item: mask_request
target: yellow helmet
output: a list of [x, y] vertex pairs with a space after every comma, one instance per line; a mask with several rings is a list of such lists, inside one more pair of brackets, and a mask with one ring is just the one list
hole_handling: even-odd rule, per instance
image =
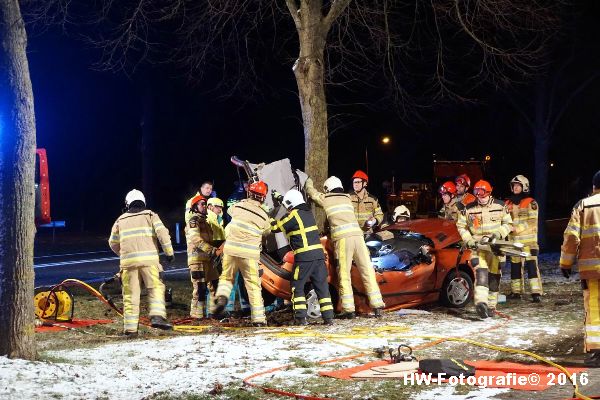
[[215, 206], [224, 207], [224, 204], [222, 200], [216, 197], [212, 198], [209, 198], [207, 204], [207, 205], [211, 205]]

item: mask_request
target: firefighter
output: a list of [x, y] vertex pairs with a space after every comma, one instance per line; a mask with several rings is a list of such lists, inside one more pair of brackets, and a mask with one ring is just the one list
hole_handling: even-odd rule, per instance
[[457, 208], [461, 209], [465, 206], [477, 200], [473, 194], [468, 193], [471, 183], [469, 176], [465, 174], [461, 174], [455, 178], [455, 182], [457, 194], [456, 193], [457, 204]]
[[224, 217], [223, 212], [224, 204], [222, 200], [216, 197], [207, 199], [207, 219], [213, 231], [213, 240], [217, 241], [221, 241], [225, 240], [224, 221]]
[[322, 317], [326, 325], [331, 325], [333, 321], [333, 307], [328, 285], [328, 273], [325, 263], [325, 256], [323, 247], [320, 242], [319, 231], [310, 207], [305, 201], [302, 194], [297, 190], [291, 189], [283, 197], [274, 191], [274, 196], [288, 210], [288, 214], [281, 219], [272, 221], [272, 232], [284, 232], [294, 253], [294, 264], [291, 284], [292, 288], [292, 305], [294, 312], [295, 325], [307, 325], [307, 305], [304, 288], [306, 283], [310, 280], [318, 298]]
[[411, 216], [410, 211], [405, 205], [398, 205], [394, 210], [392, 217], [393, 223], [397, 223], [404, 222], [410, 220]]
[[258, 263], [260, 256], [262, 236], [270, 232], [271, 228], [270, 220], [267, 214], [261, 206], [265, 200], [268, 188], [264, 182], [260, 181], [248, 185], [248, 197], [235, 204], [228, 209], [228, 214], [232, 217], [231, 221], [225, 229], [225, 243], [223, 251], [223, 270], [219, 278], [219, 283], [211, 312], [217, 315], [221, 314], [224, 310], [233, 287], [234, 279], [237, 271], [241, 271], [249, 298], [251, 309], [251, 320], [254, 326], [265, 326], [266, 322], [264, 306], [262, 297]]
[[585, 314], [585, 352], [590, 353], [585, 362], [585, 366], [600, 368], [600, 249], [598, 245], [600, 238], [600, 170], [593, 176], [593, 191], [591, 195], [581, 200], [574, 206], [569, 223], [564, 233], [564, 239], [561, 249], [560, 264], [561, 270], [566, 278], [570, 278], [572, 266], [577, 262], [583, 291], [583, 295]]
[[368, 182], [368, 177], [366, 173], [360, 170], [357, 170], [352, 177], [353, 187], [353, 191], [350, 195], [356, 218], [363, 231], [371, 231], [374, 226], [382, 223], [384, 216], [378, 201], [376, 197], [370, 194], [366, 189]]
[[124, 331], [124, 335], [132, 337], [137, 336], [140, 304], [141, 280], [148, 291], [149, 311], [151, 326], [159, 329], [170, 330], [173, 326], [166, 320], [165, 295], [165, 286], [161, 278], [162, 268], [159, 263], [159, 242], [170, 263], [174, 260], [174, 253], [168, 229], [164, 226], [157, 214], [146, 208], [145, 197], [141, 191], [134, 189], [126, 195], [125, 202], [126, 210], [113, 224], [109, 241], [109, 245], [113, 252], [120, 257], [120, 271], [122, 284]]
[[478, 315], [482, 318], [492, 317], [497, 304], [498, 293], [501, 274], [502, 262], [499, 257], [490, 252], [475, 250], [476, 241], [501, 239], [506, 237], [512, 229], [512, 218], [504, 202], [495, 199], [491, 196], [492, 188], [488, 181], [480, 180], [474, 185], [474, 192], [477, 200], [469, 204], [461, 210], [457, 223], [457, 227], [462, 239], [468, 247], [474, 249], [471, 253], [471, 263], [475, 271], [475, 287], [474, 300]]
[[[511, 191], [513, 195], [505, 201], [513, 220], [513, 230], [509, 235], [509, 239], [513, 241], [523, 243], [525, 246], [523, 250], [532, 254], [524, 258], [524, 269], [527, 271], [531, 292], [533, 302], [539, 303], [543, 292], [541, 276], [538, 266], [538, 258], [539, 250], [537, 233], [538, 225], [538, 204], [533, 198], [529, 196], [530, 188], [529, 180], [524, 175], [517, 175], [510, 181]], [[511, 293], [508, 297], [514, 300], [520, 300], [524, 289], [523, 260], [521, 257], [510, 257], [511, 283]]]
[[355, 317], [355, 305], [350, 273], [353, 260], [354, 260], [366, 290], [370, 305], [374, 310], [376, 316], [380, 318], [384, 304], [372, 265], [368, 249], [366, 246], [363, 234], [355, 215], [350, 196], [344, 192], [341, 180], [335, 176], [331, 176], [325, 181], [323, 186], [325, 193], [321, 193], [315, 189], [312, 180], [308, 179], [305, 186], [307, 194], [319, 205], [324, 208], [330, 228], [330, 235], [333, 242], [339, 280], [339, 293], [342, 304], [342, 312], [339, 317], [351, 319]]
[[188, 266], [190, 270], [191, 281], [193, 287], [190, 311], [190, 317], [199, 319], [204, 317], [205, 309], [205, 302], [207, 291], [207, 274], [212, 270], [211, 265], [211, 257], [217, 249], [212, 245], [213, 235], [213, 231], [207, 219], [207, 202], [205, 197], [201, 195], [197, 195], [192, 199], [190, 209], [192, 216], [186, 225], [185, 231], [187, 244]]
[[201, 195], [207, 199], [216, 196], [213, 190], [213, 183], [210, 181], [204, 181], [201, 185], [199, 191], [193, 196], [187, 200], [185, 208], [185, 223], [187, 223], [193, 214], [190, 210], [191, 210], [191, 202], [197, 195]]
[[447, 181], [441, 185], [438, 191], [441, 196], [443, 203], [443, 205], [439, 212], [439, 217], [445, 219], [450, 220], [457, 221], [458, 219], [459, 210], [457, 206], [457, 200], [456, 196], [457, 190], [455, 185], [452, 181]]

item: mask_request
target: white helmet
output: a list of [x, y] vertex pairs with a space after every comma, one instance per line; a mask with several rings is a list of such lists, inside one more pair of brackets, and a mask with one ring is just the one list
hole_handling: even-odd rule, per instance
[[127, 194], [125, 198], [125, 202], [127, 207], [129, 207], [132, 202], [137, 201], [141, 201], [145, 204], [147, 203], [146, 202], [144, 194], [140, 191], [136, 189], [134, 189], [127, 193]]
[[330, 192], [334, 189], [338, 188], [343, 190], [343, 185], [340, 179], [335, 176], [330, 176], [330, 177], [326, 179], [323, 185], [325, 192]]
[[401, 206], [398, 206], [394, 209], [393, 218], [394, 223], [396, 221], [398, 217], [404, 217], [408, 219], [410, 219], [410, 213], [409, 209], [405, 206], [403, 205], [399, 205]]
[[512, 192], [512, 185], [515, 183], [521, 184], [523, 189], [523, 192], [527, 193], [530, 189], [529, 181], [525, 176], [521, 175], [517, 175], [510, 181], [511, 189]]
[[291, 189], [293, 190], [290, 190], [284, 195], [282, 203], [288, 210], [293, 208], [301, 204], [305, 203], [304, 197], [303, 197], [302, 193], [295, 189]]

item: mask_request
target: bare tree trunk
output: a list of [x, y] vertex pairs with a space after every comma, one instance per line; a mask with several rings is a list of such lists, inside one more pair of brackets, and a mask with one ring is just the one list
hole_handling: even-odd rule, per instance
[[535, 115], [533, 123], [534, 149], [534, 175], [535, 198], [539, 205], [538, 220], [538, 243], [542, 249], [546, 243], [546, 217], [547, 195], [549, 160], [550, 132], [549, 132], [547, 119], [549, 110], [547, 110], [546, 85], [544, 79], [540, 77], [536, 85], [534, 110]]
[[[320, 2], [316, 1], [308, 5], [303, 3], [301, 20], [303, 28], [298, 31], [300, 46], [300, 55], [293, 68], [298, 87], [303, 121], [305, 142], [305, 171], [313, 180], [316, 187], [320, 188], [327, 177], [328, 171], [328, 125], [327, 106], [324, 82], [324, 54], [326, 34], [326, 28], [322, 21]], [[323, 226], [325, 215], [321, 208], [317, 208], [316, 218], [319, 226]]]
[[18, 0], [5, 0], [0, 3], [0, 41], [2, 48], [0, 56], [0, 238], [0, 354], [19, 358], [34, 359], [36, 355], [33, 298], [34, 291], [33, 248], [35, 231], [34, 222], [34, 208], [35, 123], [33, 96], [26, 53], [27, 36], [20, 10]]

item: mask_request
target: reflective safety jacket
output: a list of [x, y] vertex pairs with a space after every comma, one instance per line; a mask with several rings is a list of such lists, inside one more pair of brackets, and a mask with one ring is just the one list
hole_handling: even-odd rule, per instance
[[224, 218], [218, 215], [211, 210], [207, 210], [208, 214], [207, 215], [207, 220], [213, 232], [213, 236], [212, 240], [219, 241], [225, 240]]
[[577, 203], [573, 209], [569, 223], [564, 233], [564, 239], [561, 249], [560, 264], [561, 268], [571, 268], [576, 260], [578, 266], [581, 279], [600, 279], [600, 190], [596, 190], [591, 196], [583, 199]]
[[377, 221], [377, 224], [381, 224], [384, 218], [384, 215], [380, 206], [377, 198], [364, 190], [364, 195], [361, 197], [353, 191], [350, 195], [356, 218], [360, 227], [365, 231], [369, 230], [370, 228], [364, 224], [373, 216]]
[[194, 213], [191, 212], [191, 203], [194, 197], [195, 197], [201, 194], [200, 193], [199, 190], [197, 193], [186, 201], [185, 210], [185, 216], [184, 218], [186, 225], [192, 216], [194, 216]]
[[229, 208], [227, 212], [232, 217], [231, 222], [225, 227], [225, 243], [223, 251], [225, 255], [240, 257], [256, 260], [260, 260], [260, 254], [262, 242], [262, 236], [270, 232], [271, 228], [270, 220], [265, 210], [261, 207], [261, 203], [253, 199], [243, 199]]
[[477, 198], [472, 194], [467, 192], [462, 195], [462, 196], [458, 195], [456, 196], [457, 202], [457, 206], [459, 210], [459, 211], [469, 204], [477, 201]]
[[349, 194], [343, 193], [322, 193], [318, 191], [311, 185], [307, 185], [305, 189], [307, 193], [315, 203], [324, 208], [330, 228], [330, 235], [332, 240], [336, 241], [343, 238], [353, 236], [362, 236], [363, 232], [358, 223]]
[[470, 203], [460, 212], [457, 224], [457, 228], [464, 242], [473, 239], [477, 241], [481, 240], [483, 236], [488, 236], [494, 233], [498, 234], [503, 238], [507, 236], [511, 230], [513, 222], [510, 214], [504, 202], [494, 199], [491, 197], [486, 205], [480, 205], [477, 201]]
[[186, 226], [185, 230], [187, 246], [188, 265], [197, 264], [200, 262], [210, 260], [211, 251], [215, 248], [211, 245], [213, 238], [213, 231], [205, 215], [199, 214], [193, 214]]
[[439, 212], [439, 217], [444, 219], [456, 221], [458, 220], [458, 216], [460, 212], [458, 207], [457, 206], [457, 200], [456, 198], [452, 198], [448, 204], [444, 204], [442, 207]]
[[142, 211], [133, 213], [127, 212], [123, 214], [117, 219], [113, 225], [109, 242], [110, 247], [116, 255], [120, 256], [120, 267], [122, 268], [159, 265], [159, 241], [164, 253], [168, 256], [172, 256], [174, 253], [168, 229], [164, 225], [157, 214], [148, 209]]
[[510, 240], [520, 242], [528, 246], [533, 249], [538, 249], [538, 204], [532, 197], [524, 197], [518, 204], [514, 204], [510, 199], [506, 199], [506, 204], [511, 215], [512, 216], [514, 229], [509, 236]]
[[283, 218], [279, 220], [271, 220], [272, 232], [282, 232], [286, 235], [295, 256], [295, 261], [310, 261], [324, 259], [324, 250], [320, 241], [318, 228], [313, 214], [307, 204], [301, 204], [295, 208]]

